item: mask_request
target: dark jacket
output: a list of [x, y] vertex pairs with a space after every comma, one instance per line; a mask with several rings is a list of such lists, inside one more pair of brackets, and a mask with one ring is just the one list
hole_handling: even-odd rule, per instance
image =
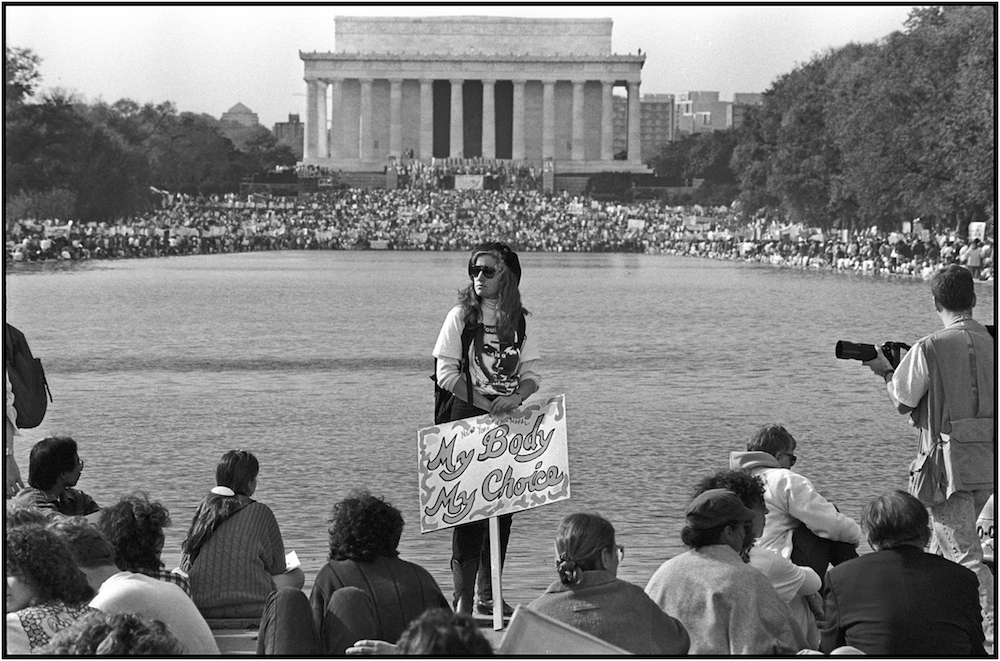
[[409, 623], [429, 608], [451, 608], [431, 574], [420, 566], [397, 558], [379, 556], [370, 561], [331, 560], [319, 572], [311, 593], [310, 602], [317, 631], [324, 635], [323, 623], [331, 596], [337, 589], [352, 586], [358, 588], [366, 593], [372, 604], [378, 629], [377, 639], [395, 643]]
[[826, 620], [821, 636], [821, 651], [828, 653], [839, 646], [850, 645], [869, 655], [912, 656], [952, 656], [985, 655], [977, 577], [972, 571], [956, 563], [913, 546], [906, 545], [865, 555], [831, 568], [828, 572], [824, 592]]

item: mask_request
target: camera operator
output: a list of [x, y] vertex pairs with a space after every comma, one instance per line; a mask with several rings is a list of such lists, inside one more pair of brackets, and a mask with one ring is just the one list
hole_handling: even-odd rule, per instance
[[976, 531], [977, 517], [994, 489], [995, 448], [995, 408], [994, 341], [985, 327], [971, 318], [976, 299], [972, 274], [963, 266], [951, 265], [934, 274], [931, 284], [935, 307], [944, 328], [921, 339], [905, 354], [895, 369], [880, 351], [873, 360], [864, 362], [874, 373], [885, 379], [888, 395], [900, 413], [910, 414], [912, 424], [919, 429], [919, 452], [910, 467], [909, 491], [929, 509], [932, 531], [929, 550], [973, 570], [979, 579], [979, 592], [987, 650], [992, 654], [994, 639], [994, 586], [992, 574], [982, 561], [982, 547]]

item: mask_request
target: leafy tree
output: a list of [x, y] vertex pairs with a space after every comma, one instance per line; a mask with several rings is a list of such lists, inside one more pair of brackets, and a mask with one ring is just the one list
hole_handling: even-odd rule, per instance
[[12, 106], [22, 105], [32, 97], [41, 78], [38, 68], [40, 59], [31, 49], [5, 46], [5, 112], [9, 113]]

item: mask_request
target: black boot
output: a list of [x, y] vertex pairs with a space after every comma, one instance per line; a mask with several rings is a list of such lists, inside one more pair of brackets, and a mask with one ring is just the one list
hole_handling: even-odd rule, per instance
[[472, 559], [461, 563], [453, 558], [451, 565], [455, 589], [453, 605], [455, 612], [463, 613], [472, 615], [473, 610], [473, 601], [478, 563], [478, 559]]

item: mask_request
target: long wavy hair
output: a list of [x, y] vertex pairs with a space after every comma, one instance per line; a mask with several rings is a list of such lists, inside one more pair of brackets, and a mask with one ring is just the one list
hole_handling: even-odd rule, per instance
[[[478, 250], [473, 253], [470, 263], [482, 255], [494, 256], [498, 264], [497, 273], [494, 277], [499, 279], [499, 285], [497, 303], [497, 336], [504, 344], [513, 344], [518, 327], [519, 314], [528, 315], [528, 311], [522, 306], [517, 277], [507, 265], [502, 254], [496, 250]], [[458, 302], [462, 307], [463, 312], [462, 316], [466, 323], [475, 323], [482, 319], [482, 299], [475, 292], [474, 282], [470, 278], [470, 283], [458, 292]]]
[[564, 518], [557, 531], [555, 542], [557, 556], [556, 567], [561, 583], [569, 585], [577, 583], [581, 580], [583, 571], [592, 571], [601, 568], [600, 557], [604, 550], [609, 550], [613, 553], [617, 552], [615, 545], [615, 532], [612, 524], [600, 515], [591, 513], [574, 513]]
[[88, 602], [95, 594], [83, 572], [77, 567], [67, 543], [55, 532], [37, 524], [25, 524], [6, 531], [4, 563], [6, 575], [19, 577], [31, 587], [39, 603], [60, 602], [73, 605]]
[[251, 501], [249, 484], [256, 478], [259, 471], [259, 463], [253, 454], [244, 450], [231, 450], [224, 453], [216, 468], [216, 482], [218, 486], [228, 487], [236, 495], [230, 496], [211, 493], [203, 499], [194, 515], [186, 538], [182, 545], [182, 551], [187, 557], [188, 564], [193, 563], [214, 532], [221, 524]]

